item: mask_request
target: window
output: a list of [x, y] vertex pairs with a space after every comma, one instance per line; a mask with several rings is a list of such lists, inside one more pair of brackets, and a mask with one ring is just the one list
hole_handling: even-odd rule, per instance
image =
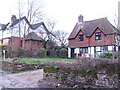
[[82, 34], [78, 36], [78, 42], [80, 42], [84, 40], [83, 35], [84, 34]]
[[108, 46], [101, 46], [100, 49], [100, 51], [108, 51]]
[[95, 32], [95, 40], [101, 40], [102, 39], [101, 36], [101, 32], [97, 32], [96, 34]]
[[79, 48], [80, 53], [88, 53], [88, 48], [86, 47], [82, 47], [84, 48]]

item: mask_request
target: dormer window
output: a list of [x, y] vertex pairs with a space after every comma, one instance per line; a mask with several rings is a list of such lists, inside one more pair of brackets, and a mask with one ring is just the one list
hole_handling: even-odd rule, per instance
[[95, 40], [101, 40], [102, 39], [101, 34], [101, 32], [96, 32], [95, 35]]
[[80, 42], [84, 41], [84, 39], [83, 34], [82, 34], [78, 36], [78, 42]]

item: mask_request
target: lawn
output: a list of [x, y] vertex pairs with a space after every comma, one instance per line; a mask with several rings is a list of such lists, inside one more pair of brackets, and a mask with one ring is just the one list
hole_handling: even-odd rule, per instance
[[[18, 59], [20, 63], [42, 63], [46, 62], [59, 61], [72, 62], [76, 62], [78, 61], [74, 59], [70, 59], [66, 58], [68, 59], [58, 58], [22, 58]], [[7, 59], [5, 60], [9, 60], [11, 59]]]

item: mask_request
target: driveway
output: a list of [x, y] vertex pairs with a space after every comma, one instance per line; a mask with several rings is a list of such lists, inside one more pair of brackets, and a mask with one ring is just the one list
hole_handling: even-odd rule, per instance
[[37, 88], [38, 86], [38, 82], [43, 80], [43, 69], [38, 69], [40, 70], [29, 71], [23, 72], [12, 74], [4, 72], [1, 70], [0, 71], [0, 81], [2, 81], [0, 84], [0, 88], [3, 88], [1, 87], [6, 88]]

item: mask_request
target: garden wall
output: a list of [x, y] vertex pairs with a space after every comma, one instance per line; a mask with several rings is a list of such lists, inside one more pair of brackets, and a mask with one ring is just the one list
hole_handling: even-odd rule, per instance
[[5, 70], [13, 72], [17, 71], [21, 71], [30, 70], [38, 69], [43, 68], [41, 67], [45, 64], [41, 63], [20, 63], [12, 61], [5, 61], [1, 60], [0, 63], [2, 63], [2, 69]]

